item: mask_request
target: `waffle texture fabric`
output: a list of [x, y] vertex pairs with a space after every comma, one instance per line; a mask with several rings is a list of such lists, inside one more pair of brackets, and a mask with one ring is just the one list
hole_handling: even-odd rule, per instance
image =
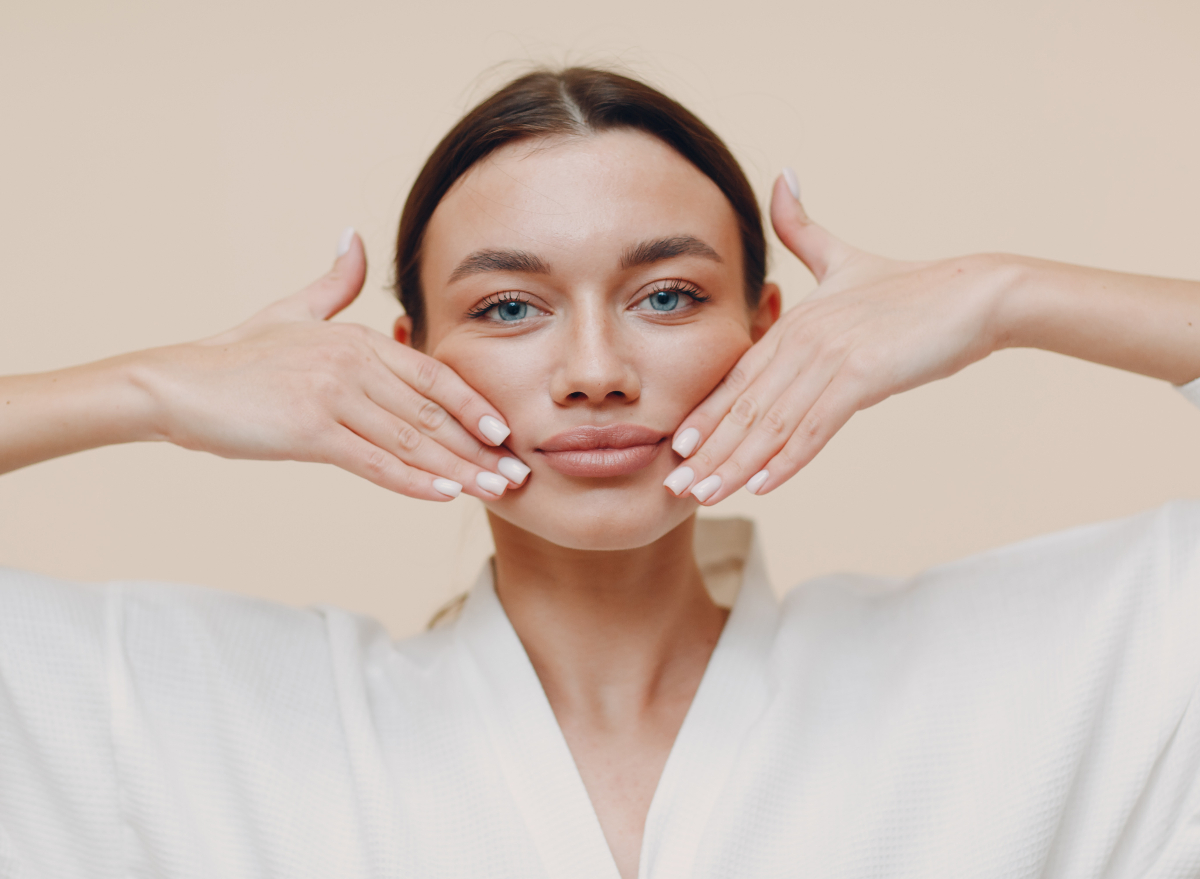
[[[756, 550], [750, 550], [731, 614], [661, 778], [647, 821], [641, 877], [1136, 877], [1192, 879], [1200, 875], [1200, 502], [1177, 502], [1125, 520], [1077, 528], [935, 568], [905, 582], [838, 575], [802, 584], [780, 602], [769, 588]], [[332, 608], [300, 610], [205, 589], [159, 584], [79, 585], [10, 570], [0, 571], [0, 875], [6, 879], [320, 877], [617, 877], [588, 796], [537, 677], [496, 596], [486, 567], [455, 623], [397, 643], [375, 622]]]

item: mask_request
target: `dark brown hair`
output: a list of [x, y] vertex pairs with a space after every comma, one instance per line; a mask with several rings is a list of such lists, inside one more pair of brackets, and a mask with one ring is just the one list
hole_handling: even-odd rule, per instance
[[757, 306], [766, 271], [765, 239], [757, 201], [741, 168], [721, 139], [684, 106], [638, 80], [595, 68], [573, 67], [559, 71], [539, 70], [513, 80], [466, 114], [435, 148], [414, 183], [401, 216], [395, 262], [396, 293], [412, 322], [413, 344], [423, 343], [425, 310], [420, 279], [421, 248], [425, 228], [442, 197], [468, 169], [500, 147], [521, 139], [557, 135], [582, 135], [623, 128], [644, 132], [662, 140], [709, 177], [722, 190], [738, 217], [743, 247], [745, 293], [750, 307]]

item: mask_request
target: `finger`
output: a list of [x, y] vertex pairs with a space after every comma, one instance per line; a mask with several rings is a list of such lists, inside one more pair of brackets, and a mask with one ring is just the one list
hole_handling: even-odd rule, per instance
[[677, 429], [673, 438], [672, 447], [682, 458], [689, 458], [704, 443], [736, 404], [739, 398], [770, 364], [778, 351], [779, 332], [773, 327], [764, 337], [748, 349], [714, 389], [683, 421]]
[[494, 500], [503, 495], [511, 482], [502, 474], [484, 469], [457, 456], [403, 420], [380, 408], [364, 398], [359, 398], [359, 405], [353, 405], [341, 420], [342, 424], [367, 441], [411, 467], [449, 479], [461, 485], [463, 492], [484, 500]]
[[776, 179], [772, 194], [770, 212], [773, 226], [782, 243], [808, 267], [818, 282], [822, 281], [829, 270], [837, 265], [853, 252], [851, 248], [820, 226], [810, 220], [799, 199], [798, 189], [793, 195], [785, 172]]
[[[420, 395], [379, 362], [375, 361], [364, 377], [363, 390], [369, 400], [384, 410], [402, 419], [457, 456], [487, 470], [498, 472], [508, 471], [514, 484], [520, 484], [529, 470], [506, 449], [485, 445], [469, 432], [441, 405]], [[515, 469], [500, 463], [507, 457], [521, 466]]]
[[792, 379], [780, 389], [778, 381], [761, 383], [763, 388], [751, 388], [747, 393], [761, 394], [766, 403], [757, 407], [759, 415], [751, 426], [727, 419], [718, 429], [705, 447], [697, 453], [696, 480], [691, 490], [694, 496], [709, 504], [718, 502], [742, 487], [757, 473], [763, 469], [770, 458], [780, 452], [816, 401], [823, 395], [840, 368], [839, 361], [827, 357], [803, 363]]
[[389, 490], [407, 496], [426, 500], [443, 501], [451, 500], [456, 496], [455, 487], [462, 488], [459, 484], [405, 464], [393, 455], [374, 445], [347, 428], [341, 427], [323, 460]]
[[423, 397], [433, 401], [445, 409], [474, 436], [486, 444], [493, 446], [500, 446], [509, 435], [510, 430], [499, 412], [481, 395], [467, 384], [453, 369], [437, 360], [374, 331], [370, 337], [376, 353], [389, 370]]
[[327, 320], [348, 306], [356, 297], [362, 288], [367, 268], [365, 250], [359, 237], [353, 228], [347, 227], [338, 243], [336, 259], [330, 271], [302, 290], [273, 304], [268, 310], [272, 318], [287, 320]]
[[832, 381], [821, 396], [806, 414], [784, 446], [752, 479], [756, 495], [766, 494], [781, 485], [810, 463], [832, 438], [861, 407], [858, 392], [849, 381]]
[[714, 503], [740, 489], [762, 466], [763, 462], [782, 448], [799, 422], [839, 369], [839, 361], [828, 357], [819, 359], [809, 352], [795, 352], [792, 363], [783, 364], [777, 359], [744, 393], [690, 462], [698, 487], [711, 476], [716, 476], [697, 495], [710, 494]]

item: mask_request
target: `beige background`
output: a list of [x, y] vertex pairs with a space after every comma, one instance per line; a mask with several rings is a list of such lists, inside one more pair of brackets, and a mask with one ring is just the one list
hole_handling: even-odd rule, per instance
[[[345, 317], [386, 330], [398, 309], [386, 291], [391, 244], [406, 189], [428, 151], [462, 111], [516, 69], [504, 61], [620, 62], [684, 101], [729, 141], [761, 194], [783, 163], [797, 168], [810, 213], [853, 243], [895, 256], [927, 257], [979, 250], [1006, 250], [1139, 272], [1200, 278], [1200, 6], [1190, 0], [980, 3], [877, 0], [733, 4], [565, 3], [59, 3], [7, 0], [0, 7], [0, 372], [37, 371], [220, 331], [325, 270], [342, 226], [358, 226], [373, 262], [364, 293]], [[1165, 384], [1035, 351], [998, 353], [962, 374], [860, 413], [802, 475], [768, 498], [733, 497], [715, 511], [758, 519], [777, 588], [834, 569], [898, 574], [1050, 530], [1131, 513], [1179, 496], [1200, 496], [1200, 415]], [[199, 582], [300, 604], [326, 601], [379, 616], [398, 634], [415, 630], [434, 608], [471, 580], [489, 542], [481, 506], [468, 499], [436, 506], [391, 495], [340, 471], [311, 465], [231, 462], [162, 445], [100, 449], [0, 478], [0, 563], [78, 579], [145, 578]], [[802, 268], [773, 242], [773, 273], [794, 301], [813, 286]]]

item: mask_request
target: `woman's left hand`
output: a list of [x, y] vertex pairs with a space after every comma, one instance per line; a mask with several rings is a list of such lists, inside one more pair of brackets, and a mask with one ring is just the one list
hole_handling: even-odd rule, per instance
[[847, 245], [810, 220], [782, 175], [774, 184], [770, 218], [780, 239], [810, 270], [820, 284], [810, 296], [787, 312], [746, 352], [722, 382], [681, 424], [672, 443], [692, 472], [667, 482], [679, 493], [689, 488], [700, 503], [714, 504], [744, 486], [759, 495], [778, 487], [806, 466], [853, 414], [898, 393], [952, 374], [991, 353], [1004, 342], [996, 320], [1005, 276], [996, 257], [974, 256], [931, 262], [903, 262], [872, 255]]

